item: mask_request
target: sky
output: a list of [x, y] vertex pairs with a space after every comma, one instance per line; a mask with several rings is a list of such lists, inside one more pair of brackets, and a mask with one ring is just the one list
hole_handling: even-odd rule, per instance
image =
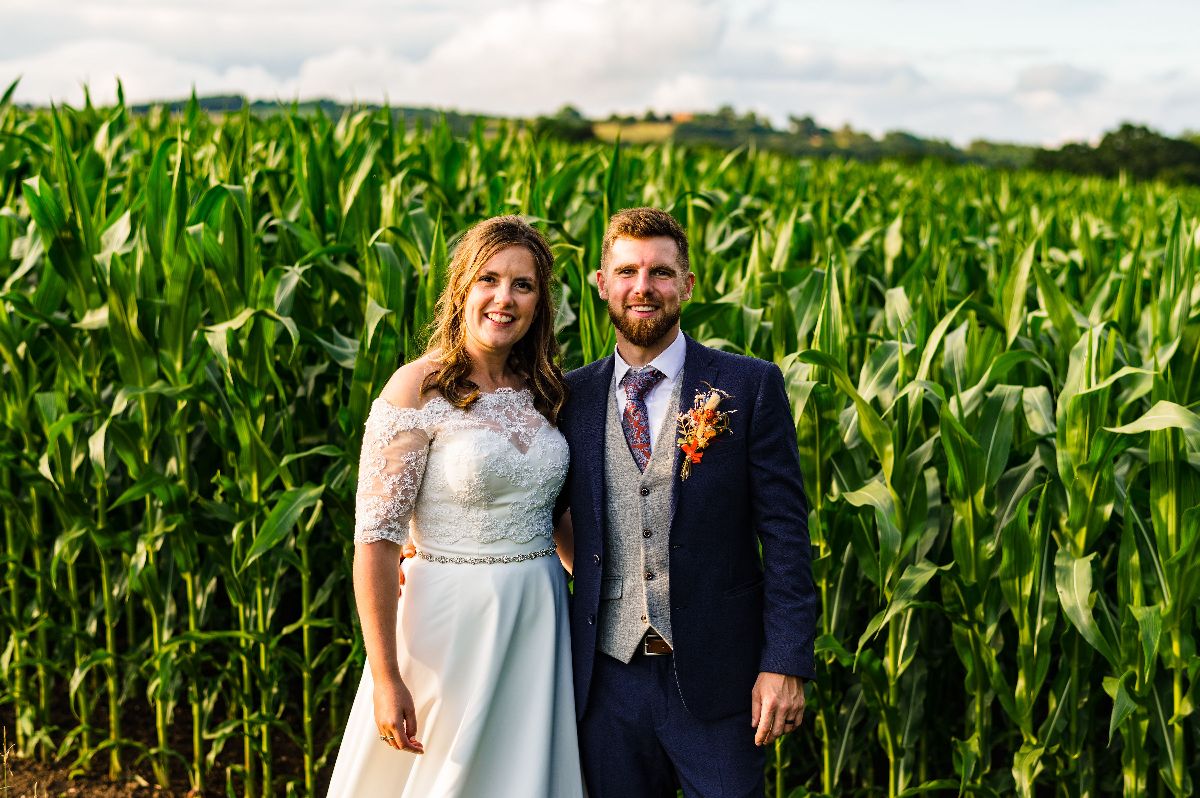
[[984, 3], [973, 0], [587, 0], [335, 0], [0, 0], [0, 90], [20, 76], [16, 100], [34, 104], [81, 103], [85, 83], [96, 102], [113, 102], [119, 76], [128, 101], [140, 102], [228, 92], [266, 100], [326, 98], [521, 116], [550, 113], [569, 103], [591, 117], [630, 113], [712, 110], [724, 104], [766, 116], [780, 127], [792, 116], [810, 115], [827, 127], [851, 126], [874, 134], [902, 130], [964, 145], [977, 138], [1054, 146], [1067, 141], [1095, 141], [1124, 120], [1148, 125], [1169, 135], [1200, 130], [1200, 4], [1191, 0], [1010, 0]]

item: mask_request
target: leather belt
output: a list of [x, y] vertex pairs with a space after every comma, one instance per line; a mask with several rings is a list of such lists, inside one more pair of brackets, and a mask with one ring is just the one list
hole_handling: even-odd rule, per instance
[[646, 633], [642, 641], [640, 648], [640, 653], [646, 656], [655, 656], [671, 654], [672, 649], [665, 639], [658, 634], [652, 631]]

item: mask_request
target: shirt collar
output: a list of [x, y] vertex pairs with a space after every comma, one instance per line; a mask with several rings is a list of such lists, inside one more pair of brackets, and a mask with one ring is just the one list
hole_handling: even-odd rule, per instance
[[[664, 374], [665, 381], [669, 383], [677, 377], [684, 365], [686, 353], [686, 342], [683, 333], [679, 330], [674, 341], [649, 364]], [[614, 378], [618, 386], [631, 367], [614, 347]]]

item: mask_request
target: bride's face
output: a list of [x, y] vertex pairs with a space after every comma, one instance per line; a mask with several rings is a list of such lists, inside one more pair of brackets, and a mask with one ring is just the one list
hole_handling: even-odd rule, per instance
[[525, 247], [513, 245], [501, 250], [488, 259], [479, 270], [469, 290], [463, 307], [465, 332], [468, 348], [484, 353], [506, 354], [527, 332], [537, 311], [539, 289], [534, 258]]

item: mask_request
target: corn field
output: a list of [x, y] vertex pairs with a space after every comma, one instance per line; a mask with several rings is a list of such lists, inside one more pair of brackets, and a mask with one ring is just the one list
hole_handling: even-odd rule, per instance
[[803, 729], [777, 743], [768, 758], [769, 795], [1186, 796], [1200, 777], [1196, 603], [1200, 586], [1200, 191], [948, 166], [801, 161], [766, 152], [575, 144], [535, 139], [517, 123], [493, 122], [456, 137], [445, 124], [406, 129], [388, 110], [209, 117], [194, 102], [180, 115], [93, 107], [26, 110], [12, 104], [13, 86], [0, 102], [0, 497], [4, 513], [0, 592], [0, 720], [22, 754], [117, 775], [135, 769], [174, 789], [253, 797], [320, 794], [365, 656], [356, 634], [350, 573], [357, 450], [369, 403], [399, 363], [419, 352], [456, 234], [483, 216], [523, 213], [548, 234], [559, 262], [558, 323], [567, 368], [607, 355], [615, 341], [593, 279], [608, 214], [638, 204], [668, 208], [686, 225], [697, 286], [682, 328], [707, 344], [776, 361], [786, 373], [811, 509], [814, 572], [821, 602], [817, 666]]

